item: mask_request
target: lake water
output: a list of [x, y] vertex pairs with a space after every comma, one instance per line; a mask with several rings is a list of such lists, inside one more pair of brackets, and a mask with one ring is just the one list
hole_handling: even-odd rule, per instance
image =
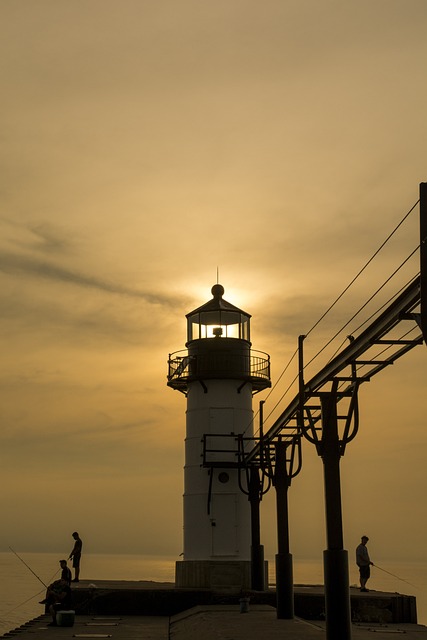
[[[43, 613], [45, 608], [37, 603], [44, 597], [45, 588], [39, 580], [48, 584], [59, 577], [59, 554], [33, 553], [18, 553], [34, 574], [11, 552], [2, 552], [0, 556], [0, 635]], [[104, 579], [137, 580], [151, 580], [159, 582], [174, 582], [175, 562], [176, 558], [168, 557], [132, 555], [86, 554], [82, 557], [81, 578], [93, 582]], [[427, 563], [408, 563], [383, 561], [379, 566], [383, 569], [373, 567], [370, 581], [368, 585], [372, 590], [381, 590], [415, 595], [417, 599], [418, 623], [427, 625]], [[323, 584], [323, 568], [321, 560], [299, 560], [294, 557], [294, 584]], [[357, 567], [350, 566], [350, 583], [355, 586], [358, 581]], [[274, 583], [274, 560], [269, 560], [269, 581]]]

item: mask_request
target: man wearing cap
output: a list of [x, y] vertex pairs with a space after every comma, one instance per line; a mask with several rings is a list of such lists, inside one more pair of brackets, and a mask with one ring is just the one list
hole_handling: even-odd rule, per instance
[[365, 592], [369, 591], [366, 587], [366, 583], [370, 576], [370, 565], [374, 564], [370, 559], [368, 551], [366, 545], [369, 539], [367, 536], [362, 536], [361, 543], [357, 546], [356, 551], [356, 563], [359, 568], [360, 576], [360, 591]]

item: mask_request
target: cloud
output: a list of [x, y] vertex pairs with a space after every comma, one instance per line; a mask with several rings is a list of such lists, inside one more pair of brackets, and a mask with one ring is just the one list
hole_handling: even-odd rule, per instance
[[[37, 3], [0, 3], [0, 46], [4, 75], [2, 103], [2, 222], [0, 262], [2, 309], [2, 482], [9, 487], [1, 502], [11, 540], [42, 549], [84, 523], [88, 544], [121, 552], [132, 548], [152, 551], [159, 539], [167, 550], [180, 546], [182, 465], [186, 399], [166, 386], [167, 351], [185, 347], [186, 313], [206, 301], [218, 267], [228, 300], [253, 314], [252, 337], [255, 347], [271, 353], [274, 384], [296, 348], [298, 334], [307, 333], [415, 201], [419, 177], [426, 169], [420, 135], [424, 125], [425, 0], [411, 0], [411, 10], [399, 0], [360, 0], [356, 8], [340, 2], [235, 0], [142, 3], [137, 0], [97, 0], [87, 3], [41, 1]], [[426, 446], [422, 423], [408, 415], [406, 403], [425, 416], [425, 352], [414, 366], [414, 356], [394, 367], [396, 378], [384, 371], [374, 385], [384, 393], [362, 393], [363, 426], [346, 453], [346, 489], [351, 510], [351, 532], [370, 519], [379, 532], [388, 515], [390, 492], [395, 494], [394, 513], [405, 499], [399, 484], [399, 476], [420, 506], [419, 529], [424, 531], [422, 456]], [[322, 462], [308, 453], [291, 493], [293, 543], [300, 553], [322, 553]], [[307, 360], [344, 323], [398, 262], [411, 240], [408, 233], [304, 343]], [[266, 416], [298, 370], [294, 361], [265, 407]], [[276, 543], [274, 505], [264, 533], [274, 554]], [[392, 527], [386, 541], [392, 557], [403, 550]], [[420, 381], [416, 396], [409, 393], [415, 368]], [[366, 492], [374, 485], [376, 493], [366, 509]], [[52, 503], [64, 505], [60, 523]], [[395, 454], [403, 437], [402, 460]]]
[[[152, 305], [160, 305], [170, 307], [177, 305], [177, 298], [170, 296], [146, 291], [144, 292], [124, 286], [120, 284], [111, 282], [72, 270], [47, 262], [35, 258], [18, 255], [5, 252], [0, 252], [0, 270], [10, 275], [47, 279], [53, 282], [98, 290], [102, 292], [127, 296], [140, 299]], [[182, 303], [182, 299], [178, 302]]]

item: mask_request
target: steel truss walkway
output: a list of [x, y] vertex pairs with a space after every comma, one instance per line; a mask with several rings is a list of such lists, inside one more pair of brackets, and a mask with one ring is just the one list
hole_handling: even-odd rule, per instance
[[289, 552], [288, 513], [287, 493], [292, 479], [301, 469], [300, 445], [302, 436], [314, 445], [323, 462], [326, 519], [327, 549], [324, 553], [326, 623], [327, 640], [351, 640], [351, 620], [347, 553], [344, 549], [339, 465], [346, 446], [355, 436], [358, 430], [358, 390], [361, 384], [368, 381], [417, 346], [427, 342], [427, 183], [420, 183], [420, 273], [370, 325], [357, 337], [349, 336], [349, 344], [313, 377], [308, 382], [304, 381], [303, 335], [299, 339], [299, 392], [264, 435], [262, 425], [259, 438], [234, 437], [227, 450], [217, 450], [212, 446], [215, 436], [205, 436], [203, 465], [212, 468], [236, 466], [247, 479], [242, 489], [249, 494], [252, 510], [252, 580], [254, 589], [263, 588], [263, 549], [259, 539], [259, 506], [264, 490], [263, 479], [267, 476], [276, 489], [278, 540], [276, 565], [277, 617], [293, 618], [292, 556]]

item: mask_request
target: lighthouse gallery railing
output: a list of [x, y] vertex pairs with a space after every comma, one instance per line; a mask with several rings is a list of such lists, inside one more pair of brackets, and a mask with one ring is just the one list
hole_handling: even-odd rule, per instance
[[168, 385], [176, 387], [196, 379], [207, 378], [228, 378], [247, 379], [253, 381], [259, 381], [270, 382], [270, 359], [268, 354], [256, 350], [237, 352], [231, 352], [225, 349], [218, 349], [202, 354], [192, 355], [186, 350], [177, 351], [169, 355], [168, 366]]

